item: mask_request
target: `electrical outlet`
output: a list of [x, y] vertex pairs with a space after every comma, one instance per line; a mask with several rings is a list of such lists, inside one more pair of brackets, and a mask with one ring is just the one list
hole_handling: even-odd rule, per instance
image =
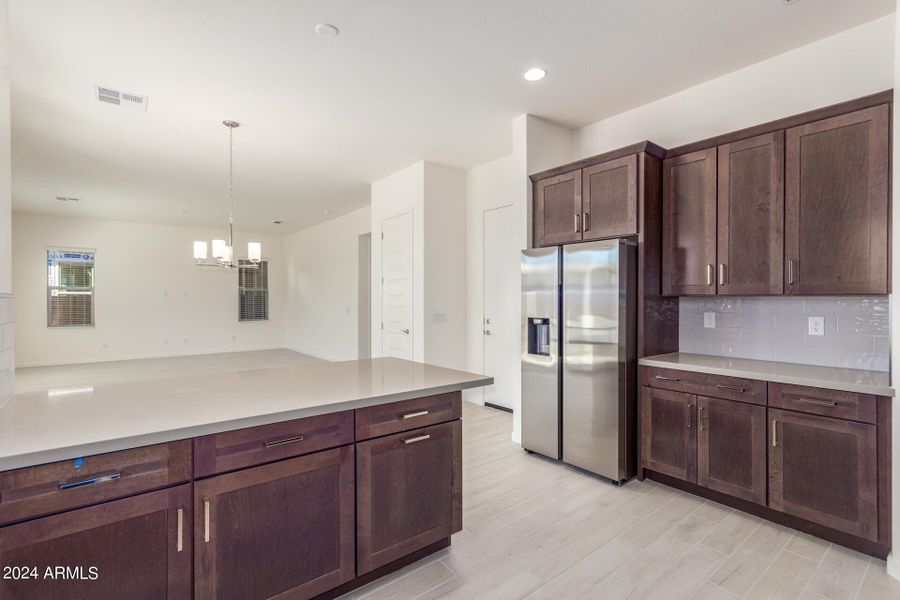
[[716, 328], [716, 313], [712, 312], [704, 312], [704, 328]]
[[824, 328], [824, 317], [809, 317], [808, 322], [808, 335], [813, 336], [824, 336], [825, 333]]

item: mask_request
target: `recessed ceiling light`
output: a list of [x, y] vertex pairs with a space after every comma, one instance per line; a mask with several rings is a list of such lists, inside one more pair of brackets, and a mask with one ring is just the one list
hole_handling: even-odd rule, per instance
[[529, 69], [523, 74], [523, 78], [527, 80], [532, 82], [541, 80], [547, 75], [547, 71], [545, 69], [538, 67], [534, 67]]
[[339, 34], [338, 28], [333, 25], [326, 23], [320, 23], [315, 26], [315, 30], [318, 35], [325, 38], [336, 38]]

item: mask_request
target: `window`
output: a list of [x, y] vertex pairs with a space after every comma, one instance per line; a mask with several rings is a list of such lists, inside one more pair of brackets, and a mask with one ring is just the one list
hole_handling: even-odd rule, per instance
[[48, 327], [94, 326], [94, 252], [75, 250], [60, 250], [52, 249], [47, 251], [48, 279], [47, 297]]
[[268, 320], [268, 262], [263, 260], [256, 266], [248, 266], [253, 264], [246, 260], [239, 260], [239, 321], [249, 321]]

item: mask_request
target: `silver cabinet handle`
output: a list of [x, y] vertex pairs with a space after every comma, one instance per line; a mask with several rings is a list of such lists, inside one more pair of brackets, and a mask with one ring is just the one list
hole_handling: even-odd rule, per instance
[[698, 427], [699, 431], [704, 431], [703, 414], [705, 407], [703, 406], [699, 406], [698, 409], [699, 413], [698, 420]]
[[180, 553], [183, 549], [183, 509], [179, 508], [177, 511], [177, 534], [176, 551]]
[[418, 436], [410, 438], [403, 440], [404, 444], [411, 444], [427, 440], [431, 437], [429, 434]]
[[789, 259], [788, 264], [788, 284], [794, 284], [794, 261]]
[[743, 393], [746, 391], [745, 389], [740, 387], [717, 384], [715, 387], [719, 389], [734, 391]]
[[410, 331], [410, 329], [405, 329], [401, 330], [403, 334], [409, 335]]
[[777, 421], [773, 419], [771, 423], [771, 431], [772, 443], [772, 447], [777, 447]]
[[675, 378], [667, 377], [659, 375], [655, 375], [655, 379], [663, 381], [670, 381], [677, 382], [681, 380], [679, 378]]
[[719, 263], [719, 284], [722, 285], [726, 284], [726, 265], [723, 263]]
[[580, 224], [580, 215], [576, 213], [574, 217], [575, 227], [575, 232], [579, 232], [581, 231]]
[[707, 268], [707, 284], [708, 286], [712, 286], [714, 282], [713, 275], [714, 269], [714, 265], [708, 263]]
[[422, 416], [429, 414], [429, 410], [421, 410], [423, 411], [419, 411], [402, 415], [402, 419], [407, 419]]
[[204, 500], [204, 542], [207, 543], [210, 541], [210, 504], [209, 500]]
[[269, 448], [297, 442], [304, 440], [304, 436], [302, 434], [298, 434], [290, 437], [274, 440], [268, 441], [264, 441], [263, 444], [265, 448]]
[[73, 489], [99, 483], [115, 481], [121, 478], [121, 472], [114, 472], [107, 474], [75, 482], [65, 483], [60, 483], [58, 488], [62, 491]]
[[686, 418], [686, 425], [687, 429], [691, 429], [692, 427], [691, 411], [693, 407], [692, 403], [687, 405]]
[[591, 226], [590, 217], [590, 213], [584, 212], [586, 213], [583, 213], [582, 221], [584, 226], [584, 230], [585, 232], [590, 231]]
[[821, 400], [802, 397], [796, 399], [799, 401], [811, 404], [833, 407], [837, 407], [837, 402], [833, 401]]

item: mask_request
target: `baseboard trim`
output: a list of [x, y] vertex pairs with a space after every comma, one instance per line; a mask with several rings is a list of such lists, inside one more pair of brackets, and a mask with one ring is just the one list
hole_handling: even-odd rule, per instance
[[494, 403], [484, 402], [484, 406], [511, 414], [513, 414], [513, 409], [495, 404]]

